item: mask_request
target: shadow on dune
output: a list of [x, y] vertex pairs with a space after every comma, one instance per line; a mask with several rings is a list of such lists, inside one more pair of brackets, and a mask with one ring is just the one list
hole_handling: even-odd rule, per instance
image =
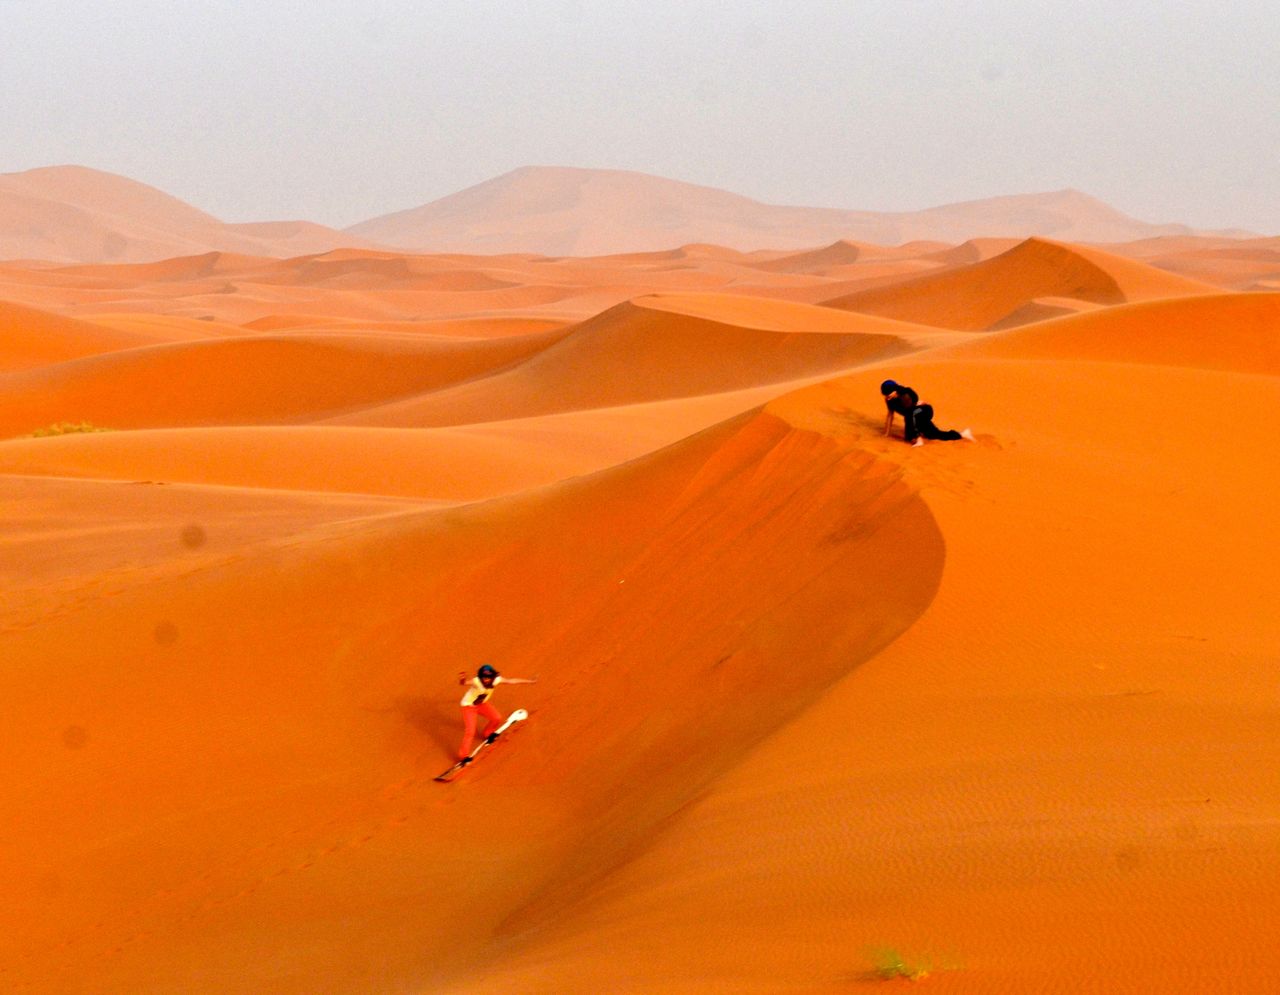
[[458, 708], [456, 704], [415, 696], [406, 695], [395, 698], [392, 703], [394, 709], [419, 735], [426, 736], [442, 754], [447, 754], [456, 747], [459, 736], [456, 730]]
[[[482, 772], [486, 791], [503, 792], [535, 783], [541, 803], [556, 806], [551, 844], [509, 827], [485, 825], [474, 833], [474, 852], [525, 851], [525, 897], [503, 908], [486, 903], [480, 933], [494, 938], [474, 951], [478, 958], [536, 939], [662, 833], [678, 831], [678, 813], [766, 736], [811, 706], [825, 690], [906, 630], [932, 600], [945, 558], [943, 539], [926, 505], [894, 466], [854, 447], [858, 431], [840, 439], [795, 425], [767, 410], [743, 416], [644, 460], [536, 495], [523, 510], [498, 502], [457, 513], [476, 538], [496, 528], [499, 538], [470, 549], [433, 583], [423, 624], [446, 657], [502, 659], [509, 673], [542, 675], [544, 685], [520, 750]], [[468, 958], [457, 948], [446, 969], [418, 981], [435, 984], [455, 979]]]

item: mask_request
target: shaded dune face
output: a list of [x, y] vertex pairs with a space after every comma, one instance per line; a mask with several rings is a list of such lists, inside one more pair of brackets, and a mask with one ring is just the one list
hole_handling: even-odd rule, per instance
[[[72, 581], [60, 605], [17, 604], [9, 615], [4, 689], [21, 762], [44, 789], [25, 799], [4, 867], [10, 896], [37, 895], [47, 914], [26, 916], [4, 942], [24, 951], [17, 979], [72, 979], [92, 965], [98, 990], [164, 989], [194, 978], [234, 980], [233, 987], [309, 992], [318, 976], [339, 988], [437, 983], [465, 968], [489, 936], [531, 927], [572, 902], [747, 749], [907, 627], [931, 599], [943, 562], [942, 540], [927, 509], [893, 466], [762, 412], [742, 417], [647, 458], [574, 483], [457, 510], [294, 526], [299, 539], [257, 546], [251, 557], [227, 546], [216, 499], [201, 518], [210, 549], [197, 542], [178, 584], [162, 533], [138, 540], [111, 603], [83, 603]], [[539, 675], [545, 688], [519, 750], [534, 767], [520, 772], [495, 756], [473, 806], [442, 805], [430, 783], [396, 774], [422, 736], [451, 735], [450, 709], [439, 716], [413, 694], [474, 659], [501, 659], [508, 674]], [[267, 950], [308, 940], [334, 908], [314, 889], [325, 880], [341, 894], [343, 933], [313, 950], [302, 973], [282, 975]], [[392, 860], [400, 885], [360, 898], [358, 884]], [[76, 729], [77, 750], [49, 751], [44, 728]], [[79, 527], [111, 533], [107, 503], [95, 514], [81, 507]], [[48, 897], [37, 883], [50, 867], [74, 886]], [[206, 842], [153, 860], [164, 840], [184, 837]], [[73, 809], [81, 813], [75, 838], [47, 832]], [[53, 611], [60, 625], [23, 626]], [[886, 576], [879, 566], [890, 557], [904, 568]]]
[[767, 272], [784, 273], [807, 273], [855, 263], [869, 256], [873, 258], [884, 257], [890, 253], [878, 246], [857, 243], [846, 240], [840, 240], [822, 248], [805, 252], [789, 254], [780, 258], [756, 264], [757, 268]]

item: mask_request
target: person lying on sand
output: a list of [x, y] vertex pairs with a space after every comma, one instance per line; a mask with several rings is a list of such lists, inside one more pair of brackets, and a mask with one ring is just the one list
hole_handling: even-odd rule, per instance
[[495, 688], [499, 683], [518, 684], [535, 684], [537, 679], [525, 679], [501, 676], [493, 666], [486, 664], [479, 668], [475, 677], [468, 680], [465, 673], [459, 674], [459, 684], [469, 686], [461, 701], [464, 729], [463, 739], [458, 754], [459, 760], [467, 758], [471, 751], [478, 715], [486, 720], [487, 736], [491, 743], [498, 735], [496, 731], [502, 723], [503, 717], [489, 702]]
[[880, 390], [884, 397], [887, 409], [884, 432], [886, 436], [890, 434], [895, 414], [901, 414], [904, 421], [904, 441], [917, 446], [923, 445], [925, 439], [944, 441], [973, 440], [972, 432], [967, 428], [961, 431], [939, 429], [933, 422], [933, 406], [926, 404], [921, 404], [917, 392], [908, 386], [902, 385], [890, 379], [882, 382]]

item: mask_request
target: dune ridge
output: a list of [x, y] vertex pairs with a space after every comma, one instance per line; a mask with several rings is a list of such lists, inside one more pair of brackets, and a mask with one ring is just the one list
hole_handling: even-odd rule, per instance
[[1151, 225], [1132, 218], [1076, 190], [988, 198], [915, 211], [868, 211], [769, 205], [717, 189], [629, 171], [526, 166], [423, 205], [369, 219], [347, 229], [351, 234], [404, 248], [435, 252], [536, 252], [551, 255], [588, 255], [668, 249], [674, 244], [710, 242], [745, 251], [761, 249], [806, 249], [844, 239], [890, 246], [920, 241], [959, 242], [979, 235], [1040, 236], [1073, 241], [1126, 241], [1163, 235], [1192, 234], [1184, 225]]
[[15, 433], [56, 420], [87, 420], [111, 428], [172, 427], [178, 425], [280, 424], [305, 421], [454, 383], [509, 364], [554, 342], [559, 332], [500, 339], [470, 340], [431, 340], [420, 337], [318, 335], [285, 337], [254, 335], [153, 345], [4, 375], [6, 399], [0, 414], [0, 430]]
[[273, 222], [230, 226], [169, 194], [127, 177], [79, 166], [62, 164], [0, 175], [0, 258], [79, 262], [137, 262], [198, 253], [212, 249], [260, 255], [288, 255], [343, 246], [370, 246], [366, 240], [310, 222]]
[[[556, 344], [512, 368], [471, 382], [341, 419], [346, 424], [439, 425], [527, 417], [577, 409], [616, 406], [660, 399], [723, 392], [842, 369], [911, 350], [906, 337], [918, 330], [908, 325], [872, 319], [851, 319], [833, 311], [780, 301], [766, 302], [740, 297], [708, 295], [662, 295], [638, 298], [616, 306], [566, 331]], [[573, 376], [575, 370], [591, 371], [587, 376]]]
[[0, 300], [0, 372], [20, 370], [137, 347], [146, 341], [142, 337], [127, 331], [40, 311]]
[[1033, 321], [1052, 313], [1052, 307], [1028, 313], [1027, 307], [1046, 297], [1075, 299], [1090, 304], [1111, 305], [1138, 300], [1212, 292], [1213, 287], [1096, 250], [1031, 238], [996, 256], [963, 266], [923, 275], [824, 301], [826, 306], [888, 317], [921, 324], [974, 331], [986, 330], [1005, 324], [1016, 314]]
[[1216, 294], [1184, 299], [1148, 301], [1047, 321], [1000, 336], [948, 347], [948, 351], [967, 356], [1049, 360], [1080, 359], [1102, 362], [1154, 364], [1267, 375], [1280, 375], [1280, 293]]

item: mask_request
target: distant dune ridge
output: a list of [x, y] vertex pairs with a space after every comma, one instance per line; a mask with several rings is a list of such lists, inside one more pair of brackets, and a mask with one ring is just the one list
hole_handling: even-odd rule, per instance
[[[691, 243], [710, 243], [738, 250], [810, 248], [843, 240], [884, 246], [924, 240], [954, 243], [981, 235], [1016, 237], [1042, 236], [1071, 241], [1113, 242], [1197, 234], [1182, 224], [1146, 224], [1076, 190], [996, 197], [907, 212], [880, 212], [766, 204], [730, 192], [631, 171], [537, 166], [523, 167], [426, 204], [369, 219], [340, 231], [302, 220], [228, 224], [154, 188], [122, 176], [70, 164], [0, 175], [0, 258], [92, 263], [149, 261], [213, 251], [285, 257], [321, 252], [340, 247], [389, 247], [435, 253], [585, 255], [661, 250]], [[1244, 231], [1205, 234], [1248, 236]]]
[[68, 165], [39, 168], [17, 173], [0, 174], [0, 258], [92, 263], [153, 261], [175, 256], [191, 255], [213, 250], [258, 255], [294, 255], [368, 243], [354, 235], [304, 221], [226, 224], [170, 195], [126, 177], [84, 167]]
[[911, 278], [824, 301], [827, 306], [916, 323], [972, 331], [1008, 327], [1096, 306], [1214, 292], [1213, 286], [1098, 250], [1032, 238], [988, 259]]
[[362, 222], [347, 229], [350, 233], [387, 244], [433, 252], [528, 252], [585, 255], [663, 248], [691, 242], [710, 242], [742, 250], [810, 247], [845, 239], [891, 246], [916, 240], [961, 241], [978, 235], [1041, 236], [1073, 241], [1113, 242], [1192, 232], [1183, 225], [1155, 225], [1135, 220], [1076, 190], [999, 197], [947, 205], [914, 212], [878, 212], [770, 205], [716, 189], [628, 171], [526, 166], [431, 203]]

